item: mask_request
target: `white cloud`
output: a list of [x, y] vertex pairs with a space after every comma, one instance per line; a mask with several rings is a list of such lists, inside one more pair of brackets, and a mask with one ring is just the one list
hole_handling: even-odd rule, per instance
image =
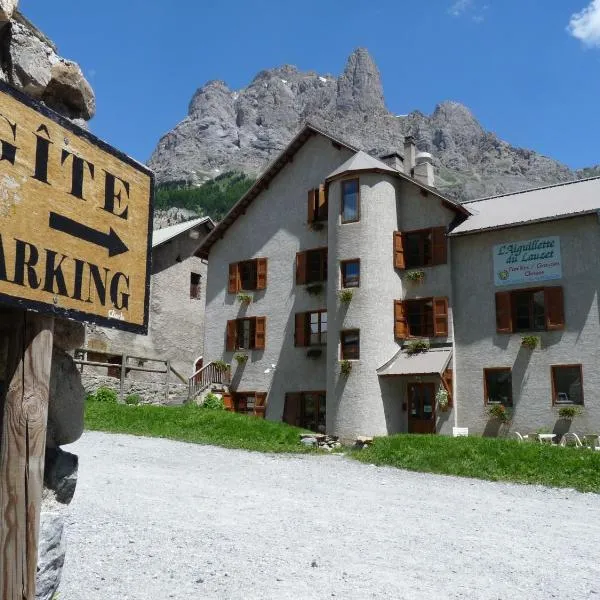
[[461, 15], [469, 9], [473, 5], [473, 0], [455, 0], [455, 1], [450, 8], [449, 11], [450, 14], [457, 17]]
[[572, 36], [580, 40], [585, 44], [592, 47], [600, 47], [600, 0], [593, 0], [586, 8], [579, 12], [572, 15], [567, 30]]

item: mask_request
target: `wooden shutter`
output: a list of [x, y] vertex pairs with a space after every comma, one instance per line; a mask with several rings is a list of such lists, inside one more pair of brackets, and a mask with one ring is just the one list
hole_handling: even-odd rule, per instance
[[562, 330], [565, 326], [563, 288], [559, 286], [555, 287], [548, 287], [544, 289], [544, 296], [546, 316], [546, 328], [549, 330]]
[[308, 193], [308, 210], [307, 223], [311, 223], [315, 221], [315, 216], [316, 196], [317, 190], [311, 189]]
[[257, 392], [255, 396], [255, 402], [254, 415], [260, 418], [265, 418], [266, 410], [266, 405], [267, 393], [261, 392]]
[[445, 297], [438, 297], [433, 299], [434, 325], [434, 336], [439, 337], [448, 337], [448, 299]]
[[235, 351], [237, 332], [237, 322], [238, 321], [234, 320], [227, 321], [226, 342], [226, 351]]
[[453, 370], [448, 367], [442, 375], [442, 383], [444, 387], [448, 394], [448, 406], [451, 407], [453, 406]]
[[394, 232], [394, 267], [397, 269], [405, 269], [404, 246], [404, 236], [402, 232]]
[[306, 313], [296, 313], [295, 318], [295, 346], [301, 347], [307, 346], [306, 323]]
[[394, 300], [394, 335], [396, 339], [403, 339], [407, 338], [409, 334], [408, 327], [408, 323], [406, 315], [405, 303], [399, 300]]
[[223, 401], [225, 409], [226, 410], [232, 412], [236, 411], [235, 410], [232, 394], [228, 393], [224, 393], [222, 396]]
[[306, 252], [299, 252], [296, 256], [296, 284], [301, 285], [306, 283]]
[[497, 333], [512, 333], [513, 327], [512, 321], [511, 300], [511, 296], [510, 292], [497, 292], [495, 296], [496, 304], [496, 315]]
[[318, 212], [320, 220], [327, 220], [328, 207], [327, 196], [324, 184], [320, 184], [318, 191]]
[[258, 258], [257, 261], [257, 290], [261, 290], [266, 289], [267, 285], [267, 258]]
[[266, 327], [266, 317], [256, 317], [255, 322], [255, 340], [254, 349], [265, 349]]
[[236, 293], [240, 290], [239, 279], [239, 263], [233, 263], [229, 265], [229, 274], [228, 293]]
[[432, 229], [432, 259], [433, 265], [447, 264], [447, 248], [446, 227], [437, 227]]
[[283, 417], [283, 421], [289, 425], [300, 426], [300, 422], [302, 399], [302, 394], [296, 393], [288, 393], [285, 397], [285, 404]]

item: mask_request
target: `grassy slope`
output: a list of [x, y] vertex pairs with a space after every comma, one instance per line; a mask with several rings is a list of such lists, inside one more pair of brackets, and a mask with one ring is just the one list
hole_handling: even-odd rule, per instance
[[[578, 490], [600, 493], [600, 452], [505, 440], [474, 437], [464, 438], [451, 438], [444, 436], [397, 435], [385, 438], [377, 438], [372, 446], [365, 450], [351, 452], [350, 456], [362, 462], [395, 467], [409, 470], [493, 480], [574, 488]], [[301, 453], [312, 452], [299, 443], [299, 434], [302, 430], [288, 425], [227, 412], [202, 409], [194, 406], [171, 407], [118, 405], [102, 402], [88, 401], [86, 405], [86, 429], [155, 437], [264, 452], [286, 452]]]
[[415, 436], [402, 435], [376, 439], [372, 447], [363, 451], [353, 453], [356, 459], [376, 465], [386, 465], [415, 471], [462, 476], [497, 481], [508, 481], [557, 487], [571, 487], [581, 491], [600, 492], [600, 452], [584, 449], [563, 448], [535, 443], [520, 443], [509, 440], [471, 437], [467, 438], [451, 438], [440, 436]]

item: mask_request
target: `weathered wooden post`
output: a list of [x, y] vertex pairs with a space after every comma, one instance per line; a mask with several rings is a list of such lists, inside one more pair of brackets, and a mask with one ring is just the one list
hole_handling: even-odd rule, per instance
[[[146, 335], [148, 323], [153, 177], [148, 169], [42, 105], [0, 82], [0, 329], [9, 339], [5, 390], [0, 398], [0, 600], [34, 600], [40, 512], [42, 493], [53, 338], [54, 316], [92, 323]], [[128, 358], [124, 355], [121, 367], [122, 379]]]
[[125, 387], [126, 369], [127, 362], [128, 358], [126, 354], [122, 354], [121, 358], [120, 381], [120, 385], [119, 400], [124, 403], [124, 391]]

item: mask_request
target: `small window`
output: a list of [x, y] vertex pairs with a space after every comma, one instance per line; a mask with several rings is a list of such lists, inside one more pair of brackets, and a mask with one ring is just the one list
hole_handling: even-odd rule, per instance
[[551, 330], [561, 330], [565, 328], [564, 304], [562, 287], [558, 286], [551, 287], [526, 289], [502, 292], [496, 292], [495, 296], [496, 302], [496, 328], [498, 333], [504, 333]]
[[241, 291], [260, 290], [266, 289], [267, 283], [267, 258], [259, 258], [230, 264], [229, 269], [228, 293], [237, 293]]
[[341, 264], [342, 284], [342, 288], [360, 287], [360, 261], [358, 258], [353, 260], [343, 261]]
[[485, 404], [500, 404], [507, 407], [511, 407], [513, 403], [512, 396], [512, 372], [510, 368], [490, 368], [484, 370]]
[[582, 365], [566, 365], [564, 366], [552, 366], [553, 404], [574, 404], [583, 405]]
[[257, 286], [257, 262], [253, 260], [251, 261], [245, 261], [239, 263], [239, 270], [240, 278], [241, 290], [255, 290]]
[[360, 334], [359, 330], [349, 330], [341, 332], [341, 360], [358, 360], [360, 356]]
[[515, 331], [542, 331], [546, 329], [544, 289], [531, 291], [515, 292], [512, 295], [514, 309], [515, 327]]
[[434, 323], [433, 298], [422, 300], [414, 300], [406, 301], [406, 309], [409, 332], [410, 337], [432, 337], [434, 334]]
[[192, 272], [190, 275], [190, 299], [200, 299], [201, 295], [201, 275], [197, 273]]
[[311, 283], [325, 281], [327, 280], [327, 249], [319, 249], [317, 250], [311, 250], [306, 252], [306, 283]]
[[357, 179], [342, 181], [342, 199], [341, 203], [342, 223], [354, 222], [359, 220], [359, 180]]
[[327, 311], [321, 311], [319, 312], [311, 312], [307, 313], [307, 317], [309, 326], [309, 345], [323, 345], [327, 343]]
[[236, 349], [252, 349], [254, 345], [255, 334], [254, 329], [255, 324], [253, 319], [238, 319], [237, 332]]
[[313, 189], [308, 192], [308, 223], [327, 221], [328, 215], [327, 196], [325, 186], [321, 185], [319, 188]]
[[432, 265], [432, 230], [428, 229], [423, 231], [405, 234], [405, 254], [406, 268], [414, 268]]

